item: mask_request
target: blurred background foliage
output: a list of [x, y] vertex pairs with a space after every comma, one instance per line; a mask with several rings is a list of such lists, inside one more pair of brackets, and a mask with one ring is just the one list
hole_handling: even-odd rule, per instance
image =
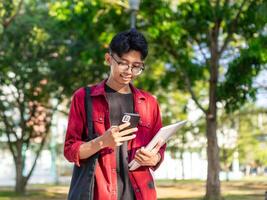
[[[267, 4], [266, 0], [209, 1], [205, 0], [180, 1], [164, 0], [153, 1], [149, 0], [142, 0], [137, 17], [137, 29], [145, 35], [149, 42], [149, 55], [147, 59], [145, 72], [135, 81], [136, 86], [149, 91], [155, 95], [160, 102], [164, 124], [168, 124], [178, 120], [187, 119], [190, 113], [195, 113], [195, 119], [191, 121], [185, 129], [177, 134], [168, 147], [173, 152], [182, 152], [189, 149], [200, 151], [207, 146], [204, 143], [201, 149], [188, 145], [206, 134], [208, 114], [211, 101], [209, 97], [214, 58], [218, 72], [215, 76], [215, 91], [216, 97], [214, 102], [217, 106], [218, 130], [223, 130], [225, 126], [229, 129], [233, 128], [238, 134], [237, 144], [232, 148], [221, 147], [220, 158], [221, 164], [227, 168], [233, 157], [233, 152], [238, 150], [242, 164], [255, 163], [259, 165], [267, 165], [266, 153], [262, 151], [262, 142], [261, 137], [266, 123], [261, 128], [257, 122], [258, 115], [266, 115], [266, 109], [257, 107], [254, 103], [259, 89], [266, 90], [267, 85], [254, 83], [258, 75], [266, 70], [267, 56], [267, 16], [266, 12]], [[92, 84], [108, 77], [109, 68], [104, 61], [104, 57], [111, 39], [117, 32], [128, 29], [130, 25], [130, 13], [128, 1], [82, 0], [12, 0], [8, 1], [0, 0], [0, 134], [6, 134], [8, 138], [8, 145], [16, 164], [17, 181], [22, 180], [16, 187], [17, 192], [23, 191], [32, 171], [27, 174], [23, 173], [23, 168], [25, 164], [25, 151], [30, 148], [35, 149], [37, 159], [49, 133], [52, 117], [61, 104], [67, 105], [65, 110], [60, 111], [67, 113], [71, 96], [75, 90], [88, 84]], [[192, 137], [186, 137], [190, 133]]]

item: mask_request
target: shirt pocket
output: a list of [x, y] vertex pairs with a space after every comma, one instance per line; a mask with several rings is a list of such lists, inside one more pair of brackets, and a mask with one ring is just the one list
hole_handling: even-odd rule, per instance
[[142, 127], [149, 129], [151, 128], [151, 124], [147, 121], [141, 120], [139, 122], [139, 126]]
[[147, 121], [143, 120], [140, 120], [138, 126], [138, 131], [139, 137], [142, 141], [142, 146], [147, 145], [152, 138], [151, 137], [152, 133], [151, 132], [151, 123]]
[[93, 121], [94, 130], [98, 135], [102, 135], [105, 131], [104, 120], [104, 115], [100, 114], [95, 114], [92, 121]]

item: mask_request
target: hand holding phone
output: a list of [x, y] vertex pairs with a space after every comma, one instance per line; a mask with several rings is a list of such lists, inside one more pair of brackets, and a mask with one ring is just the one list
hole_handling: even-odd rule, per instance
[[132, 128], [137, 127], [138, 124], [140, 119], [140, 115], [137, 113], [124, 113], [121, 121], [123, 123], [130, 122], [130, 125], [126, 128], [129, 129], [127, 128]]

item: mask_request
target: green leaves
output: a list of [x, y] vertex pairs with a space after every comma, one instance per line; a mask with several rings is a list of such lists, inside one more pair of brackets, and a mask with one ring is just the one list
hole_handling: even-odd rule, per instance
[[241, 50], [240, 55], [232, 61], [229, 65], [227, 73], [225, 75], [225, 82], [221, 83], [218, 89], [218, 101], [225, 101], [226, 105], [227, 112], [233, 111], [237, 109], [242, 105], [249, 99], [255, 100], [257, 89], [258, 88], [254, 88], [253, 82], [254, 78], [258, 75], [263, 66], [267, 62], [266, 58], [267, 52], [266, 50], [267, 46], [267, 37], [262, 36], [256, 39], [251, 39], [249, 45], [246, 49]]
[[[255, 99], [257, 89], [253, 83], [254, 79], [266, 65], [267, 57], [266, 23], [267, 19], [266, 13], [267, 1], [263, 0], [210, 1], [206, 0], [177, 1], [161, 0], [156, 1], [142, 0], [137, 16], [137, 29], [144, 33], [149, 42], [149, 54], [144, 72], [136, 81], [136, 85], [157, 95], [164, 108], [164, 121], [169, 123], [172, 118], [186, 118], [187, 105], [190, 100], [189, 93], [193, 94], [196, 102], [206, 110], [209, 106], [210, 80], [212, 76], [211, 69], [219, 70], [214, 79], [216, 94], [215, 102], [225, 106], [229, 113], [239, 109], [247, 102]], [[22, 6], [22, 10], [7, 27], [5, 23], [18, 11], [19, 4], [14, 4], [10, 1], [1, 1], [0, 6], [0, 82], [1, 86], [15, 86], [21, 92], [25, 102], [24, 106], [29, 108], [29, 103], [35, 101], [49, 107], [51, 98], [56, 98], [59, 102], [65, 98], [69, 100], [74, 90], [87, 84], [97, 82], [108, 76], [108, 67], [104, 65], [104, 55], [107, 51], [108, 45], [114, 34], [130, 27], [129, 11], [119, 3], [115, 1], [89, 0], [77, 1], [66, 0], [58, 1], [28, 1]], [[13, 102], [9, 109], [17, 103]]]

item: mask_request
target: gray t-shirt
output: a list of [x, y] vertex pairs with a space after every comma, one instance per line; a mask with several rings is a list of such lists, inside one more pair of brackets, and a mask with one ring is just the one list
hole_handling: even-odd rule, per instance
[[[118, 200], [135, 200], [135, 196], [134, 193], [128, 174], [128, 159], [127, 146], [127, 142], [124, 142], [121, 146], [117, 147], [116, 151], [117, 173], [118, 196]], [[132, 93], [126, 94], [119, 93], [111, 88], [109, 86], [105, 85], [105, 90], [107, 95], [108, 105], [109, 103], [110, 119], [111, 125], [119, 125], [122, 123], [121, 120], [124, 112], [125, 113], [132, 113], [134, 110], [133, 98], [133, 94]]]

